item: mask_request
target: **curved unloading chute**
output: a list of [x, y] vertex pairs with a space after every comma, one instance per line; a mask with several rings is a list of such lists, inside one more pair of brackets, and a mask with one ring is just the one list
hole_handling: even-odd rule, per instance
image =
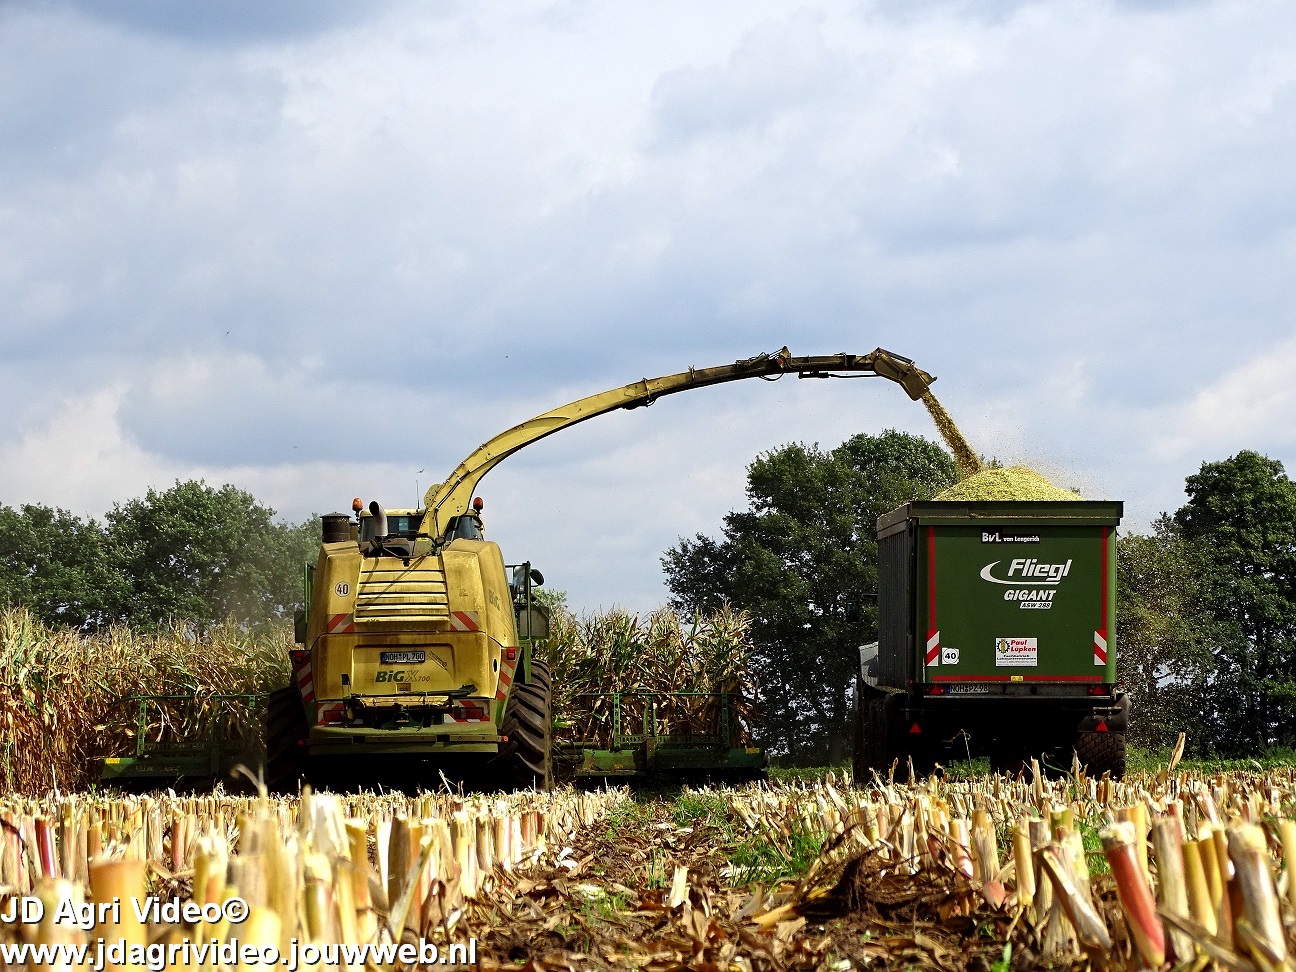
[[913, 401], [921, 400], [935, 378], [919, 368], [912, 360], [879, 348], [865, 355], [842, 354], [821, 356], [794, 357], [786, 347], [774, 354], [764, 354], [730, 364], [648, 379], [589, 396], [534, 417], [489, 439], [461, 463], [446, 481], [427, 490], [424, 502], [432, 522], [424, 524], [423, 532], [439, 537], [451, 518], [465, 513], [480, 480], [499, 463], [522, 448], [553, 433], [606, 412], [649, 405], [662, 396], [736, 380], [774, 377], [794, 373], [803, 378], [826, 378], [845, 373], [876, 375], [899, 383]]

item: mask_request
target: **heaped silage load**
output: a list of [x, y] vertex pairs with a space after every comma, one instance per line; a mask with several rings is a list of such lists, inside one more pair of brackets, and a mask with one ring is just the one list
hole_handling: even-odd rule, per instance
[[1024, 466], [1019, 465], [1005, 468], [988, 468], [964, 479], [937, 495], [934, 499], [944, 501], [1021, 501], [1078, 500], [1082, 498], [1077, 493], [1054, 485], [1038, 473]]

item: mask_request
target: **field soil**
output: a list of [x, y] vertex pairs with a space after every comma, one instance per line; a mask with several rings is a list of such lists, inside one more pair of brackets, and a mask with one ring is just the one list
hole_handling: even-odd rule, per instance
[[[966, 884], [871, 881], [867, 864], [845, 873], [814, 871], [820, 843], [798, 828], [789, 826], [782, 845], [748, 828], [729, 801], [744, 789], [640, 794], [558, 850], [556, 863], [503, 878], [491, 903], [470, 908], [459, 936], [476, 935], [483, 966], [524, 970], [645, 969], [758, 970], [911, 967], [957, 970], [1003, 968], [1012, 915], [993, 912], [971, 896]], [[1019, 947], [1018, 968], [1028, 965]]]

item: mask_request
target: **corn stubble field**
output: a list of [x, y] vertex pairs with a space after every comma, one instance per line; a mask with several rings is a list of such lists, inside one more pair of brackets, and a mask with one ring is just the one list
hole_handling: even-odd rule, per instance
[[[14, 894], [81, 901], [145, 893], [206, 903], [237, 893], [253, 905], [243, 926], [131, 926], [106, 932], [149, 943], [231, 936], [252, 943], [397, 941], [419, 937], [445, 944], [476, 938], [482, 966], [520, 969], [654, 968], [747, 969], [922, 967], [946, 969], [1206, 967], [1267, 970], [1287, 967], [1296, 913], [1296, 771], [1285, 769], [1209, 773], [1168, 768], [1116, 782], [1083, 776], [947, 779], [909, 785], [835, 778], [633, 794], [624, 789], [507, 795], [306, 794], [301, 798], [98, 794], [90, 784], [93, 759], [133, 744], [130, 712], [113, 716], [113, 699], [139, 691], [255, 690], [282, 684], [285, 645], [279, 635], [251, 637], [229, 628], [197, 637], [181, 629], [144, 638], [117, 631], [92, 638], [44, 629], [19, 612], [0, 614], [0, 709], [6, 746], [0, 814], [0, 916]], [[680, 672], [668, 688], [743, 678], [751, 659], [746, 618], [724, 611], [694, 627], [669, 614], [567, 618], [554, 637], [567, 659], [557, 732], [598, 737], [604, 712], [579, 700], [612, 687], [663, 688], [660, 671]], [[48, 924], [0, 927], [0, 938], [54, 941], [85, 933]], [[189, 726], [149, 725], [152, 735], [184, 735]]]
[[[214, 903], [236, 892], [253, 906], [243, 925], [139, 925], [124, 913], [122, 926], [95, 932], [142, 943], [234, 937], [251, 943], [396, 941], [421, 937], [443, 944], [475, 938], [482, 966], [523, 969], [1062, 968], [1286, 968], [1296, 913], [1296, 823], [1290, 820], [1296, 780], [1292, 770], [1205, 775], [1164, 770], [1119, 783], [1075, 774], [1060, 779], [987, 777], [899, 786], [879, 780], [863, 787], [835, 778], [636, 796], [624, 789], [501, 796], [304, 794], [301, 798], [51, 795], [1, 800], [0, 882], [6, 895], [36, 893], [49, 904], [147, 893]], [[44, 941], [73, 940], [80, 932], [45, 924], [2, 928], [0, 935]]]
[[[148, 894], [208, 903], [236, 893], [253, 904], [253, 915], [242, 926], [133, 925], [94, 933], [151, 943], [229, 937], [260, 944], [393, 942], [421, 937], [444, 945], [476, 938], [480, 965], [512, 969], [1076, 968], [1286, 969], [1296, 917], [1296, 770], [1213, 772], [1166, 769], [1117, 782], [1072, 775], [935, 779], [913, 785], [836, 778], [636, 793], [620, 789], [506, 795], [307, 794], [298, 799], [96, 793], [92, 781], [96, 758], [130, 749], [137, 729], [130, 707], [114, 700], [140, 692], [264, 691], [284, 683], [286, 640], [282, 635], [176, 629], [145, 637], [118, 630], [91, 637], [43, 628], [20, 611], [0, 612], [0, 769], [0, 916], [16, 894], [79, 901]], [[748, 619], [727, 610], [692, 626], [670, 613], [559, 618], [554, 634], [557, 739], [603, 739], [607, 716], [594, 692], [710, 690], [719, 681], [745, 688], [751, 657]], [[183, 738], [198, 721], [248, 719], [247, 710], [209, 702], [146, 727], [149, 738]], [[85, 933], [47, 923], [35, 926], [0, 925], [0, 940], [59, 941]]]

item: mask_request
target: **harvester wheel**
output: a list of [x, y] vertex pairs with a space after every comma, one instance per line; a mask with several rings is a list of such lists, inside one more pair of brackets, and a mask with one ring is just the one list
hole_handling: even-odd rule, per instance
[[551, 690], [548, 668], [543, 662], [533, 661], [531, 665], [531, 682], [514, 682], [507, 702], [501, 731], [509, 740], [501, 750], [500, 762], [505, 766], [512, 786], [518, 789], [548, 789], [552, 783], [552, 741], [550, 703]]
[[1113, 732], [1086, 732], [1078, 733], [1075, 745], [1075, 750], [1080, 762], [1090, 777], [1100, 777], [1105, 773], [1109, 773], [1113, 779], [1120, 779], [1125, 775], [1126, 765], [1125, 733]]
[[531, 676], [531, 682], [535, 684], [540, 685], [547, 691], [551, 691], [551, 675], [547, 663], [534, 658], [532, 658], [530, 666]]
[[309, 727], [300, 691], [293, 685], [271, 693], [267, 699], [264, 734], [266, 749], [266, 784], [271, 793], [296, 794], [299, 784], [304, 778], [307, 765], [307, 750], [305, 743], [309, 735]]

